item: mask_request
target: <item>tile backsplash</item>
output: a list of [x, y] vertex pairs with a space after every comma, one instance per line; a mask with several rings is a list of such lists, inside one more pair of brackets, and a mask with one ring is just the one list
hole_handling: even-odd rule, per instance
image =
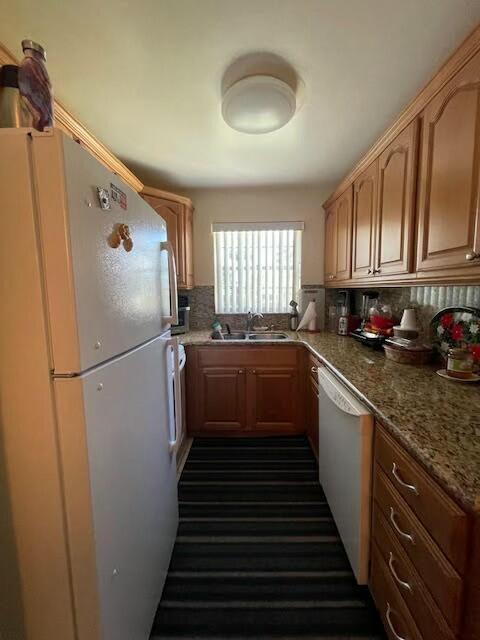
[[[232, 314], [224, 315], [215, 313], [215, 307], [214, 286], [198, 286], [187, 293], [191, 309], [190, 316], [190, 329], [194, 330], [210, 328], [214, 318], [217, 317], [222, 325], [229, 324], [232, 328], [241, 329], [245, 329], [246, 319], [246, 314]], [[288, 314], [263, 314], [265, 318], [261, 321], [263, 325], [273, 325], [275, 329], [280, 329], [284, 330], [288, 329]]]
[[[429, 323], [434, 315], [443, 308], [451, 306], [466, 306], [480, 308], [480, 286], [454, 286], [424, 286], [412, 287], [378, 288], [380, 302], [391, 305], [395, 320], [400, 320], [404, 309], [412, 307], [416, 309], [418, 324], [425, 339], [429, 336]], [[357, 314], [361, 311], [362, 289], [353, 290], [356, 309]], [[327, 290], [326, 309], [328, 313], [328, 306], [335, 303], [337, 294], [334, 290]]]
[[[217, 317], [223, 326], [227, 323], [233, 328], [240, 329], [244, 329], [246, 325], [246, 314], [229, 314], [227, 315], [215, 313], [215, 305], [214, 286], [198, 286], [188, 292], [180, 292], [184, 295], [187, 295], [191, 309], [190, 316], [190, 328], [194, 330], [210, 328], [214, 318]], [[289, 313], [283, 314], [263, 314], [264, 317], [261, 324], [265, 326], [272, 326], [278, 330], [287, 330], [289, 327]], [[320, 288], [322, 285], [302, 285], [302, 289], [307, 290]]]

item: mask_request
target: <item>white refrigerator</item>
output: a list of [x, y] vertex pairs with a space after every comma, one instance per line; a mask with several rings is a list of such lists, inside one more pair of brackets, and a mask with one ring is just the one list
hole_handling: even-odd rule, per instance
[[[178, 524], [175, 448], [176, 435], [181, 419], [178, 370], [178, 344], [170, 334], [170, 325], [177, 322], [176, 272], [172, 247], [166, 238], [166, 224], [141, 197], [77, 143], [58, 130], [41, 133], [25, 130], [4, 130], [0, 137], [0, 203], [7, 216], [20, 216], [7, 222], [7, 233], [27, 234], [15, 244], [10, 236], [10, 257], [19, 265], [29, 265], [30, 275], [5, 293], [11, 310], [20, 320], [9, 325], [10, 341], [6, 348], [6, 366], [17, 341], [31, 342], [30, 357], [23, 364], [23, 392], [10, 378], [2, 391], [11, 410], [4, 425], [13, 533], [16, 545], [25, 638], [32, 640], [55, 637], [65, 640], [147, 640], [162, 591]], [[45, 432], [42, 438], [36, 433], [39, 460], [26, 461], [23, 448], [34, 442], [35, 418]], [[37, 481], [46, 483], [35, 504], [25, 487], [35, 494]], [[39, 523], [34, 508], [40, 498], [45, 503]], [[21, 277], [11, 267], [10, 283]], [[22, 328], [26, 308], [32, 320]], [[18, 404], [32, 402], [30, 409]]]

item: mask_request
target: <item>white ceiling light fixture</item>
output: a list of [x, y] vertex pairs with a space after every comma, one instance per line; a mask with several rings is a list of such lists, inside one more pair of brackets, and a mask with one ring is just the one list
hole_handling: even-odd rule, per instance
[[297, 104], [295, 93], [287, 83], [275, 77], [266, 75], [254, 75], [242, 79], [233, 84], [224, 94], [222, 105], [222, 114], [225, 121], [230, 127], [240, 132], [250, 134], [264, 134], [280, 129], [288, 123], [295, 113]]

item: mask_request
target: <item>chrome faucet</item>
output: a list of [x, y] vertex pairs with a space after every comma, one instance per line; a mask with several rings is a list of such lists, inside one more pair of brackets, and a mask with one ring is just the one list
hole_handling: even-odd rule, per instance
[[258, 318], [258, 320], [263, 319], [264, 316], [260, 313], [252, 313], [252, 311], [248, 311], [247, 315], [246, 326], [246, 331], [249, 332], [253, 330], [254, 323]]

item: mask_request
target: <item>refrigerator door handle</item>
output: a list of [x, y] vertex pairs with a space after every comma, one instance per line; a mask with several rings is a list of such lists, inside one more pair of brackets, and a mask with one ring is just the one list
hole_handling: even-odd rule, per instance
[[166, 251], [168, 256], [168, 266], [170, 290], [170, 297], [171, 315], [164, 318], [167, 323], [174, 324], [178, 324], [178, 302], [177, 279], [175, 257], [172, 243], [168, 240], [160, 243], [160, 251]]
[[[168, 383], [173, 386], [173, 394], [169, 393], [169, 397], [172, 399], [169, 413], [170, 417], [169, 422], [169, 432], [168, 436], [169, 442], [169, 447], [171, 452], [175, 450], [179, 433], [181, 432], [182, 424], [181, 382], [180, 371], [179, 356], [178, 339], [174, 337], [167, 340], [167, 367]], [[171, 357], [170, 348], [172, 349], [173, 355], [173, 370], [171, 370]]]

